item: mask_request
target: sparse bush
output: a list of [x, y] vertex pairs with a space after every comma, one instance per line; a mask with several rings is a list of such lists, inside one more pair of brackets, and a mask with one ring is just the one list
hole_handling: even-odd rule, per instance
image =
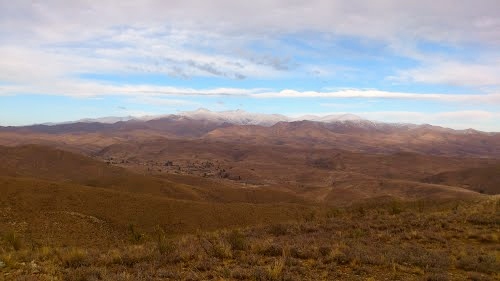
[[78, 248], [71, 248], [71, 249], [64, 251], [60, 253], [60, 257], [62, 264], [66, 267], [76, 268], [87, 264], [87, 253], [85, 250]]
[[390, 210], [389, 208], [390, 214], [395, 215], [399, 214], [403, 211], [402, 204], [400, 202], [396, 201], [392, 201], [390, 205]]
[[494, 254], [469, 253], [469, 254], [460, 257], [457, 263], [457, 267], [467, 271], [474, 271], [486, 273], [491, 273], [498, 272], [500, 265], [497, 260]]
[[484, 234], [479, 237], [479, 240], [484, 243], [497, 243], [499, 242], [499, 238], [497, 234], [495, 233], [490, 233], [488, 234]]
[[270, 227], [269, 232], [269, 233], [274, 235], [275, 236], [281, 236], [285, 235], [289, 233], [289, 229], [288, 225], [280, 223], [281, 224], [275, 224]]
[[39, 248], [37, 252], [37, 258], [42, 261], [50, 259], [55, 253], [54, 248], [49, 247], [45, 246], [40, 248]]
[[139, 232], [138, 232], [133, 224], [131, 224], [129, 225], [129, 229], [130, 241], [133, 243], [141, 243], [144, 239], [145, 235]]
[[274, 257], [282, 255], [283, 251], [283, 248], [280, 246], [275, 244], [271, 244], [266, 248], [259, 252], [262, 254], [262, 255]]
[[313, 250], [303, 247], [292, 247], [290, 250], [290, 255], [295, 258], [300, 259], [307, 259], [316, 258], [317, 256]]
[[342, 213], [342, 211], [340, 209], [336, 208], [330, 208], [326, 213], [326, 217], [329, 219], [335, 218], [340, 216]]
[[313, 210], [311, 211], [306, 213], [303, 217], [306, 222], [310, 222], [314, 221], [317, 216], [317, 214], [315, 210]]
[[321, 246], [318, 250], [320, 254], [324, 257], [325, 257], [330, 255], [332, 251], [331, 247], [323, 246]]
[[268, 280], [273, 281], [275, 281], [282, 280], [284, 268], [285, 266], [285, 259], [286, 258], [282, 257], [276, 260], [275, 260], [273, 264], [267, 268], [267, 274]]
[[105, 263], [108, 264], [121, 264], [123, 263], [122, 256], [120, 251], [116, 249], [113, 249], [109, 251], [108, 252], [105, 256]]
[[231, 258], [232, 256], [231, 245], [226, 241], [222, 237], [219, 233], [215, 233], [203, 236], [198, 234], [198, 239], [202, 247], [207, 254], [214, 257], [222, 259]]
[[230, 258], [232, 257], [231, 246], [227, 243], [224, 241], [217, 241], [212, 244], [213, 254], [213, 256], [221, 259]]
[[238, 230], [234, 230], [229, 233], [227, 239], [233, 250], [238, 250], [242, 251], [247, 249], [248, 248], [248, 244], [244, 235]]
[[21, 239], [18, 235], [18, 234], [13, 231], [10, 231], [4, 235], [4, 239], [7, 243], [10, 246], [16, 251], [20, 250], [23, 246], [22, 240]]
[[152, 259], [154, 248], [146, 247], [142, 245], [131, 245], [124, 250], [121, 255], [121, 263], [126, 266], [131, 267], [138, 263], [146, 261], [150, 261]]
[[64, 280], [84, 281], [91, 280], [102, 280], [102, 275], [101, 271], [97, 268], [91, 267], [78, 267], [80, 268], [75, 268], [64, 273]]
[[165, 233], [163, 229], [157, 225], [156, 230], [156, 242], [157, 248], [160, 254], [164, 255], [165, 254], [170, 254], [175, 251], [175, 245], [173, 241], [167, 238]]

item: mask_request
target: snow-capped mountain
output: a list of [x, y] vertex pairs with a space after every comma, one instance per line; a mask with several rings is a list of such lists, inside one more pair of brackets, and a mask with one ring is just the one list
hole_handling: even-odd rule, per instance
[[135, 121], [145, 121], [162, 119], [167, 118], [177, 118], [181, 117], [196, 120], [203, 120], [221, 124], [225, 123], [237, 125], [248, 125], [271, 126], [279, 122], [308, 121], [312, 121], [328, 123], [334, 122], [357, 121], [367, 121], [361, 117], [351, 114], [338, 114], [321, 116], [315, 115], [306, 115], [298, 117], [290, 117], [279, 114], [271, 114], [251, 113], [241, 109], [216, 112], [203, 108], [192, 111], [187, 111], [174, 114], [151, 116], [135, 116], [115, 117], [115, 116], [96, 118], [87, 118], [74, 121], [55, 123], [45, 123], [41, 125], [56, 125], [78, 123], [94, 123], [113, 124], [118, 122]]
[[108, 116], [110, 117], [92, 118], [86, 118], [78, 120], [75, 122], [88, 123], [94, 123], [94, 122], [107, 124], [111, 124], [119, 122], [123, 122], [133, 120], [137, 120], [141, 119], [133, 116], [118, 117], [114, 116]]
[[142, 116], [138, 117], [134, 116], [116, 117], [88, 118], [72, 122], [54, 123], [45, 123], [40, 125], [52, 126], [61, 125], [68, 125], [76, 123], [99, 123], [109, 125], [119, 122], [154, 122], [164, 120], [174, 121], [184, 119], [198, 121], [207, 121], [214, 124], [221, 125], [225, 124], [240, 125], [254, 125], [266, 127], [270, 127], [282, 122], [310, 121], [324, 123], [329, 127], [333, 126], [340, 130], [354, 129], [391, 131], [394, 130], [428, 130], [436, 132], [445, 132], [455, 134], [474, 134], [483, 133], [472, 129], [464, 130], [457, 130], [424, 124], [420, 125], [403, 123], [387, 123], [368, 120], [353, 114], [336, 114], [320, 116], [321, 115], [305, 115], [298, 117], [290, 117], [278, 114], [271, 114], [251, 113], [240, 109], [236, 110], [224, 111], [216, 112], [203, 108], [195, 110], [182, 112], [175, 114], [171, 114], [151, 116]]
[[177, 115], [196, 120], [206, 120], [219, 123], [226, 123], [238, 125], [250, 125], [271, 126], [279, 122], [308, 121], [324, 122], [328, 123], [332, 122], [355, 121], [365, 120], [360, 117], [352, 114], [341, 114], [321, 116], [313, 115], [306, 115], [295, 118], [277, 114], [268, 114], [250, 113], [240, 109], [229, 111], [216, 112], [201, 108], [194, 111], [182, 112]]
[[250, 113], [240, 109], [236, 110], [228, 111], [216, 112], [212, 111], [202, 108], [195, 111], [182, 112], [176, 115], [185, 117], [196, 120], [205, 120], [214, 122], [219, 123], [226, 123], [238, 125], [250, 125], [271, 126], [279, 122], [287, 121], [291, 121], [291, 118], [283, 115], [275, 114], [266, 114]]
[[307, 115], [296, 118], [294, 118], [294, 121], [302, 121], [304, 120], [309, 121], [324, 122], [328, 122], [349, 121], [357, 121], [364, 120], [364, 119], [356, 115], [352, 114], [336, 114], [332, 115], [319, 116], [315, 115]]

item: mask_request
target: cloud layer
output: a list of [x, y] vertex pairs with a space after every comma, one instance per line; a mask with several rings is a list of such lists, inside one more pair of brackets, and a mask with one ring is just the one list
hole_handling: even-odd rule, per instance
[[[319, 104], [334, 104], [346, 99], [356, 102], [361, 100], [402, 101], [398, 112], [412, 112], [424, 103], [433, 103], [435, 112], [497, 112], [500, 101], [500, 2], [496, 0], [464, 1], [402, 1], [394, 0], [372, 1], [324, 0], [298, 1], [283, 0], [267, 1], [164, 1], [158, 0], [126, 1], [0, 1], [0, 108], [2, 96], [39, 95], [85, 98], [120, 95], [125, 102], [141, 104], [163, 104], [165, 108], [198, 106], [203, 98], [240, 97], [238, 104], [255, 104], [264, 99], [274, 108], [283, 109], [294, 107], [290, 99]], [[379, 113], [392, 110], [379, 103]], [[412, 108], [408, 108], [404, 101], [416, 101]], [[358, 108], [351, 103], [345, 108]]]

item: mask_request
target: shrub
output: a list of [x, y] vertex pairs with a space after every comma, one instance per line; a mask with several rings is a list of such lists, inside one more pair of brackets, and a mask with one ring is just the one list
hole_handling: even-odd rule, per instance
[[289, 233], [288, 225], [284, 224], [275, 224], [271, 226], [269, 230], [269, 233], [274, 235], [275, 236], [281, 236], [285, 235]]
[[144, 234], [138, 232], [133, 224], [131, 224], [130, 223], [129, 228], [130, 241], [134, 243], [139, 243], [143, 241], [144, 239]]
[[4, 235], [4, 239], [13, 249], [17, 251], [21, 249], [23, 245], [21, 238], [13, 231], [11, 231]]
[[317, 256], [314, 251], [303, 246], [301, 247], [292, 247], [290, 250], [290, 255], [295, 258], [300, 259], [308, 259], [317, 258]]
[[486, 273], [492, 273], [497, 271], [499, 267], [497, 260], [494, 254], [482, 254], [476, 253], [474, 254], [470, 254], [460, 257], [457, 263], [457, 267], [467, 271], [474, 271]]
[[66, 251], [65, 251], [60, 254], [60, 258], [64, 266], [67, 267], [76, 268], [85, 265], [87, 261], [86, 262], [87, 257], [87, 253], [85, 250], [77, 248], [72, 248]]
[[274, 257], [282, 255], [283, 251], [283, 249], [281, 246], [273, 244], [271, 244], [266, 248], [259, 252], [261, 253], [262, 255]]
[[149, 247], [146, 247], [142, 245], [132, 245], [128, 247], [122, 252], [121, 259], [121, 263], [126, 266], [131, 267], [138, 263], [142, 262], [149, 261], [152, 259], [152, 255], [154, 250]]
[[234, 231], [230, 232], [227, 238], [227, 239], [233, 250], [238, 250], [242, 251], [247, 249], [248, 248], [248, 244], [246, 240], [246, 237], [238, 230], [232, 230]]
[[276, 260], [275, 260], [273, 264], [267, 268], [267, 274], [268, 280], [276, 281], [284, 279], [283, 278], [283, 272], [285, 265], [285, 259], [286, 258], [282, 257]]
[[160, 254], [164, 255], [165, 254], [170, 254], [174, 252], [175, 250], [175, 245], [173, 241], [167, 238], [165, 233], [163, 229], [157, 225], [156, 230], [156, 242], [157, 248]]
[[390, 214], [395, 215], [399, 214], [403, 211], [401, 203], [400, 203], [397, 201], [392, 201], [390, 205], [390, 210], [389, 208]]
[[213, 256], [221, 259], [230, 258], [232, 257], [231, 246], [227, 243], [224, 241], [219, 241], [221, 240], [217, 241], [216, 241], [212, 244]]
[[198, 239], [200, 243], [206, 254], [218, 258], [223, 259], [232, 257], [231, 245], [220, 236], [219, 232], [214, 234], [204, 236], [198, 235]]
[[320, 252], [321, 256], [326, 257], [330, 255], [332, 251], [331, 247], [323, 246], [322, 245], [319, 249], [319, 254]]

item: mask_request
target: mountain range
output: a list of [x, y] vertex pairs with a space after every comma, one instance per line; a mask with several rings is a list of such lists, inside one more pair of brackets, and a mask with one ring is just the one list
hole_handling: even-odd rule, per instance
[[172, 118], [179, 117], [183, 117], [195, 120], [204, 120], [219, 123], [226, 123], [238, 125], [252, 125], [271, 126], [279, 122], [288, 122], [308, 120], [309, 121], [326, 122], [349, 121], [359, 121], [363, 120], [362, 118], [353, 114], [336, 114], [320, 116], [314, 115], [305, 115], [297, 117], [290, 117], [279, 114], [271, 114], [251, 113], [240, 109], [234, 110], [216, 112], [203, 108], [199, 108], [199, 109], [192, 111], [181, 112], [177, 114], [158, 115], [144, 116], [140, 117], [128, 116], [121, 117], [113, 116], [97, 118], [86, 118], [74, 121], [69, 121], [58, 123], [42, 123], [42, 125], [56, 125], [76, 123], [98, 123], [111, 124], [119, 122], [134, 121], [148, 121], [158, 119]]

